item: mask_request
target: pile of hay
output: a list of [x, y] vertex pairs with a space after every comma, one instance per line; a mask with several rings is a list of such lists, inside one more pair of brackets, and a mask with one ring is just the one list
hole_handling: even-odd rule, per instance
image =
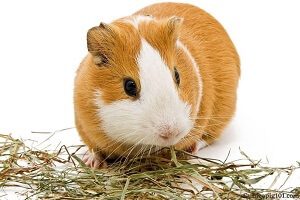
[[[245, 159], [232, 162], [196, 157], [188, 160], [186, 156], [190, 156], [187, 152], [177, 151], [172, 148], [167, 150], [171, 158], [162, 157], [156, 154], [130, 160], [117, 160], [110, 164], [107, 169], [94, 170], [85, 166], [76, 153], [81, 146], [74, 146], [70, 147], [62, 146], [57, 151], [37, 150], [26, 146], [23, 141], [4, 134], [0, 134], [0, 186], [2, 191], [9, 190], [10, 187], [20, 187], [24, 198], [63, 199], [263, 199], [268, 195], [285, 194], [295, 197], [300, 195], [300, 188], [291, 188], [287, 190], [282, 189], [286, 181], [294, 171], [299, 169], [299, 166], [292, 166], [285, 168], [264, 167], [259, 161], [252, 161], [245, 153], [241, 152]], [[274, 178], [268, 188], [256, 188], [256, 184], [270, 177]], [[281, 187], [274, 189], [274, 185], [278, 185], [279, 174], [286, 174], [286, 179], [280, 183]]]

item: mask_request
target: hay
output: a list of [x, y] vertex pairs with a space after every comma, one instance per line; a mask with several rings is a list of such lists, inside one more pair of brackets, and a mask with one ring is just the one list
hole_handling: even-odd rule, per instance
[[[245, 159], [232, 162], [225, 162], [218, 160], [192, 156], [193, 163], [186, 158], [189, 154], [172, 148], [164, 150], [169, 152], [170, 158], [162, 157], [157, 154], [126, 160], [117, 160], [110, 164], [107, 169], [94, 170], [85, 166], [76, 153], [83, 146], [74, 146], [70, 147], [62, 146], [57, 151], [37, 150], [26, 146], [22, 140], [16, 139], [10, 135], [0, 134], [0, 190], [18, 187], [25, 199], [132, 199], [265, 199], [266, 195], [286, 194], [295, 197], [300, 195], [300, 188], [282, 189], [284, 184], [294, 171], [299, 169], [299, 165], [282, 168], [264, 167], [260, 162], [251, 160], [242, 150], [241, 153]], [[255, 187], [258, 183], [270, 178], [274, 179], [267, 188], [261, 188]], [[284, 181], [278, 177], [283, 174], [287, 175]], [[278, 180], [280, 187], [274, 189], [274, 185], [278, 185]]]

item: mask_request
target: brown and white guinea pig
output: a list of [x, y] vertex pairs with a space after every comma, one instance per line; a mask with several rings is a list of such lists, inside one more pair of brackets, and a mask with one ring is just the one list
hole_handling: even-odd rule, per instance
[[74, 95], [76, 125], [81, 138], [88, 147], [91, 153], [84, 159], [87, 165], [94, 167], [104, 164], [103, 159], [110, 156], [131, 156], [144, 153], [159, 148], [173, 145], [178, 149], [188, 150], [195, 153], [205, 144], [210, 144], [219, 136], [234, 114], [236, 101], [236, 93], [240, 71], [239, 57], [233, 44], [223, 27], [210, 15], [197, 7], [188, 4], [174, 3], [159, 3], [144, 8], [130, 16], [118, 19], [109, 24], [102, 23], [98, 26], [91, 28], [87, 34], [87, 45], [89, 53], [82, 62], [77, 72]]

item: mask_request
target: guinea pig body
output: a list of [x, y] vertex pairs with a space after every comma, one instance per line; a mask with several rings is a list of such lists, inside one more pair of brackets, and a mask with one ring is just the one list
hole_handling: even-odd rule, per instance
[[[161, 3], [149, 6], [130, 16], [119, 19], [109, 24], [102, 24], [89, 30], [87, 36], [88, 49], [89, 53], [79, 67], [75, 81], [74, 100], [76, 127], [81, 137], [92, 152], [96, 153], [98, 158], [110, 156], [131, 156], [150, 152], [157, 148], [173, 145], [179, 149], [190, 150], [195, 153], [203, 143], [210, 144], [219, 136], [234, 114], [236, 101], [236, 93], [240, 71], [239, 57], [229, 37], [222, 26], [212, 17], [202, 10], [189, 4], [167, 3]], [[95, 162], [95, 156], [85, 160], [88, 164], [94, 166], [101, 162]]]

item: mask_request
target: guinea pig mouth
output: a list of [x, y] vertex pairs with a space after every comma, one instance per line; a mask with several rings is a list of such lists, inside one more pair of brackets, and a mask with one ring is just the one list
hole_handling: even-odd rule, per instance
[[184, 134], [180, 133], [182, 134], [177, 133], [179, 134], [165, 135], [159, 134], [158, 136], [157, 143], [155, 145], [164, 147], [168, 147], [176, 144], [181, 141], [181, 138], [182, 140]]

